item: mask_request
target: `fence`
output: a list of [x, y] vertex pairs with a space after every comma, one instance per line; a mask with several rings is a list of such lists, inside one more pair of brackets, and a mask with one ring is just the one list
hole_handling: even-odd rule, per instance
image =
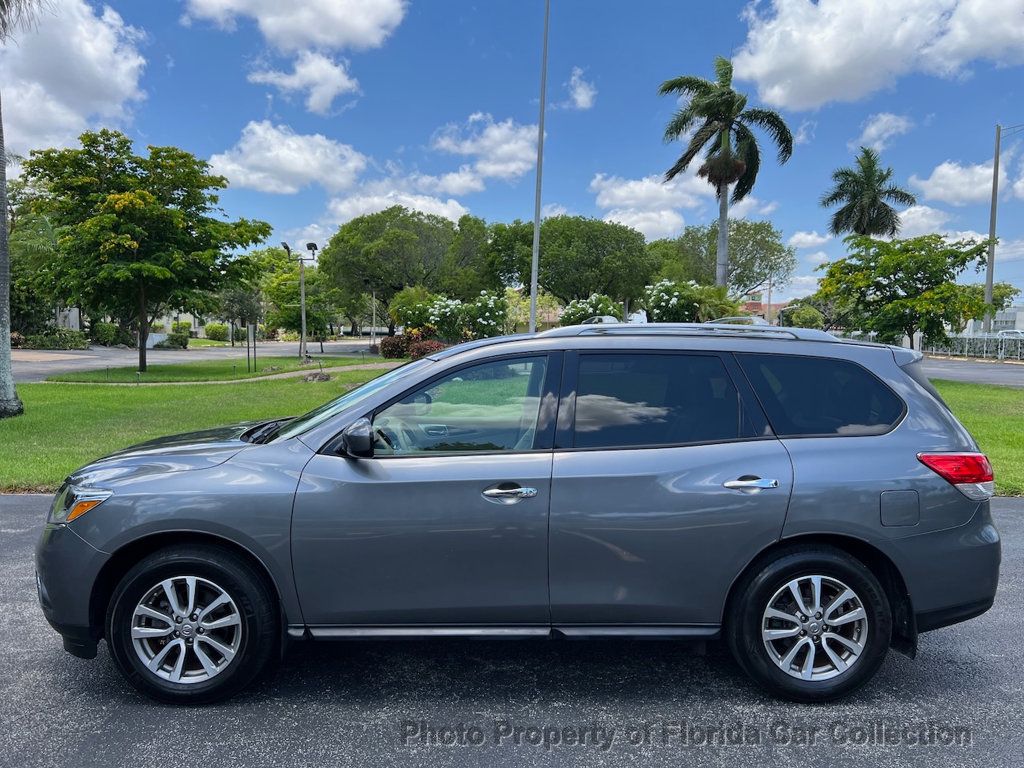
[[923, 350], [929, 354], [946, 355], [954, 357], [967, 357], [1006, 360], [1024, 360], [1024, 339], [990, 336], [950, 336], [946, 343], [929, 345]]

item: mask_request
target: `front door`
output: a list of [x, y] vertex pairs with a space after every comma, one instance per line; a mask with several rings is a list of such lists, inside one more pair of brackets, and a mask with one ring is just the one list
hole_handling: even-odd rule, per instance
[[377, 442], [373, 459], [357, 459], [321, 454], [313, 458], [304, 469], [295, 501], [292, 540], [295, 576], [306, 624], [315, 627], [411, 627], [548, 626], [547, 539], [555, 392], [560, 368], [558, 354], [496, 358], [446, 372], [371, 414]]
[[588, 631], [586, 625], [612, 628], [622, 625], [713, 627], [720, 622], [728, 588], [746, 563], [781, 534], [792, 484], [791, 462], [782, 444], [769, 434], [761, 410], [746, 396], [749, 391], [729, 355], [662, 352], [582, 354], [567, 365], [565, 417], [560, 413], [552, 482], [550, 565], [552, 621], [556, 627]]

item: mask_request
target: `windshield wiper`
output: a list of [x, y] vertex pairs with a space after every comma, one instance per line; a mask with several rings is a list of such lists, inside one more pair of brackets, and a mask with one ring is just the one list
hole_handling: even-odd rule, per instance
[[291, 421], [296, 417], [287, 417], [269, 421], [256, 427], [245, 434], [242, 438], [248, 442], [255, 444], [260, 444], [265, 443], [274, 437], [281, 425]]

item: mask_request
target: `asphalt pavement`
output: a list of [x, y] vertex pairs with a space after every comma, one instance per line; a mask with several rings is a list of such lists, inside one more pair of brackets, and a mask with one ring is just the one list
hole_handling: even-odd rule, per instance
[[1024, 609], [1024, 499], [997, 499], [992, 503], [1003, 538], [1003, 571], [995, 608], [976, 620], [923, 635], [917, 660], [891, 653], [876, 678], [853, 697], [833, 705], [797, 705], [774, 700], [749, 683], [719, 644], [702, 656], [670, 641], [390, 641], [305, 644], [293, 648], [275, 672], [252, 689], [223, 704], [198, 709], [158, 705], [133, 692], [122, 682], [102, 644], [97, 660], [79, 660], [66, 654], [36, 605], [31, 553], [50, 499], [42, 496], [0, 496], [0, 766], [294, 766], [631, 765], [936, 766], [1020, 766], [1024, 743], [1020, 720], [1024, 705], [1024, 656], [1020, 649]]
[[924, 369], [929, 378], [978, 383], [1024, 388], [1024, 364], [1013, 362], [979, 361], [970, 359], [942, 358], [928, 357], [924, 363]]

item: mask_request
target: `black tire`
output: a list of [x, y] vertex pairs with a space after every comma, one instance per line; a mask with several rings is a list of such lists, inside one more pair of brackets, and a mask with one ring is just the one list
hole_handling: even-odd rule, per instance
[[[106, 638], [116, 665], [134, 687], [151, 698], [168, 703], [203, 704], [225, 699], [252, 682], [267, 666], [274, 654], [280, 638], [278, 611], [274, 594], [266, 579], [245, 560], [227, 549], [211, 545], [197, 544], [172, 546], [152, 553], [137, 564], [124, 576], [113, 592], [106, 615]], [[237, 608], [239, 638], [231, 628], [231, 637], [238, 647], [228, 663], [223, 656], [217, 659], [225, 665], [221, 671], [201, 682], [182, 683], [164, 679], [148, 669], [137, 652], [132, 637], [133, 616], [137, 605], [148, 595], [155, 595], [154, 587], [164, 580], [184, 576], [194, 576], [213, 583], [231, 598]], [[179, 651], [172, 648], [169, 656], [175, 658]]]
[[[770, 560], [758, 566], [738, 585], [726, 622], [726, 639], [737, 662], [755, 681], [772, 693], [790, 700], [809, 703], [830, 701], [851, 694], [872, 678], [884, 660], [891, 642], [892, 618], [890, 604], [884, 589], [871, 571], [861, 562], [840, 549], [822, 545], [805, 545], [782, 550]], [[855, 592], [863, 606], [867, 620], [866, 641], [857, 661], [831, 679], [803, 680], [786, 673], [770, 655], [761, 633], [765, 611], [773, 597], [794, 578], [819, 575], [842, 582]]]

